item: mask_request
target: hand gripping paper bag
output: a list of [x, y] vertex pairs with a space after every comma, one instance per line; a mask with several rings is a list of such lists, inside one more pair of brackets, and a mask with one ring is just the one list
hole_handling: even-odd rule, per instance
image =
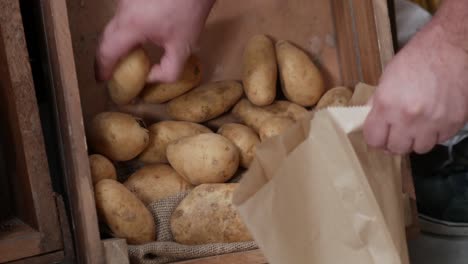
[[253, 236], [270, 263], [293, 264], [311, 263], [324, 264], [409, 264], [408, 257], [403, 210], [401, 174], [401, 158], [388, 155], [378, 150], [370, 149], [365, 142], [362, 133], [362, 126], [369, 111], [368, 107], [344, 107], [321, 110], [304, 119], [282, 135], [265, 142], [257, 149], [256, 157], [250, 168], [244, 175], [240, 185], [234, 197], [234, 202]]

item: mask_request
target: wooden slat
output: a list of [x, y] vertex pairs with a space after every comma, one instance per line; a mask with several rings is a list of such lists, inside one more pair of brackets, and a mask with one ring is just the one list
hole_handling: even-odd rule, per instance
[[221, 263], [226, 264], [266, 264], [268, 263], [266, 259], [260, 250], [253, 250], [253, 251], [234, 253], [217, 256], [211, 257], [192, 260], [173, 263], [176, 264], [217, 264]]
[[63, 251], [60, 251], [56, 252], [43, 255], [29, 258], [16, 261], [12, 262], [8, 262], [8, 264], [49, 264], [68, 263], [72, 263], [70, 262], [63, 262], [64, 257], [64, 253]]
[[[60, 230], [51, 183], [40, 121], [26, 45], [18, 0], [0, 1], [0, 86], [2, 90], [2, 110], [7, 110], [9, 131], [7, 148], [14, 154], [7, 163], [14, 165], [9, 175], [13, 189], [15, 205], [15, 215], [40, 233], [40, 243], [39, 247], [42, 253], [59, 250], [62, 246]], [[16, 248], [16, 252], [21, 252], [23, 248], [32, 248], [38, 245], [21, 244], [22, 246]]]
[[106, 260], [106, 264], [129, 264], [128, 247], [125, 239], [121, 239], [116, 238], [112, 239], [107, 239], [102, 241], [105, 252]]
[[98, 223], [89, 168], [79, 92], [68, 21], [66, 2], [62, 0], [46, 0], [40, 2], [43, 24], [46, 37], [48, 56], [47, 61], [53, 80], [52, 84], [56, 99], [56, 109], [60, 109], [57, 113], [57, 119], [60, 125], [60, 131], [62, 146], [62, 153], [65, 175], [66, 188], [69, 195], [69, 204], [71, 211], [75, 237], [77, 263], [104, 263], [104, 258], [102, 246], [99, 236]]
[[355, 38], [355, 28], [352, 9], [352, 4], [347, 0], [333, 0], [331, 1], [333, 16], [335, 19], [334, 24], [336, 33], [337, 46], [339, 57], [339, 61], [341, 73], [342, 84], [349, 87], [354, 87], [356, 83], [362, 80], [362, 73], [359, 64], [359, 58], [357, 55], [358, 47], [357, 41]]
[[42, 253], [41, 246], [41, 234], [17, 218], [13, 218], [0, 224], [0, 263], [2, 263], [14, 260], [28, 257], [40, 254]]

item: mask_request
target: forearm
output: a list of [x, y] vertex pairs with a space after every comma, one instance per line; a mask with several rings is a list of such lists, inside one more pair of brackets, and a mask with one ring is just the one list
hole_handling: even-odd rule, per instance
[[468, 0], [444, 0], [438, 11], [431, 22], [428, 26], [430, 27], [434, 27], [438, 30], [444, 31], [441, 37], [444, 37], [449, 43], [462, 49], [468, 52]]

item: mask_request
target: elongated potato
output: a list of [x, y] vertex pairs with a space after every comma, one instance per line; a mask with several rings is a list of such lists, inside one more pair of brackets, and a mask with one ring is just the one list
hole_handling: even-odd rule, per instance
[[171, 218], [171, 230], [174, 237], [175, 241], [182, 244], [191, 245], [215, 243], [224, 243], [254, 241], [252, 237], [241, 218], [232, 202], [233, 193], [238, 186], [237, 182], [228, 184], [204, 184], [199, 186], [194, 189], [183, 199], [174, 212]]
[[167, 158], [172, 167], [185, 179], [193, 185], [197, 185], [205, 183], [220, 183], [225, 182], [231, 178], [237, 170], [239, 165], [239, 151], [235, 145], [228, 139], [220, 135], [213, 133], [206, 133], [189, 137], [185, 137], [169, 144], [167, 148]]
[[120, 183], [113, 180], [105, 179], [98, 182], [95, 186], [95, 194], [96, 206], [100, 220], [104, 222], [108, 225], [114, 236], [126, 239], [129, 244], [143, 244], [156, 240], [156, 232], [155, 223], [152, 215], [142, 202], [132, 193]]
[[161, 121], [161, 122], [154, 124], [149, 127], [149, 143], [147, 147], [138, 158], [142, 162], [147, 164], [160, 163], [167, 163], [166, 152], [167, 145], [172, 142], [183, 137], [191, 136], [204, 133], [213, 133], [210, 129], [202, 125], [194, 123], [182, 121]]
[[95, 184], [101, 180], [106, 179], [118, 180], [117, 179], [117, 175], [115, 167], [111, 161], [105, 157], [99, 154], [94, 154], [89, 156], [89, 159], [91, 176], [93, 184]]
[[263, 122], [261, 125], [259, 132], [260, 137], [261, 141], [263, 141], [274, 136], [280, 135], [281, 134], [295, 123], [291, 118], [287, 117], [275, 117], [277, 116], [270, 118]]
[[274, 116], [274, 114], [260, 107], [254, 105], [246, 99], [241, 99], [235, 106], [232, 110], [233, 115], [246, 125], [252, 128], [255, 132], [259, 133], [260, 126], [265, 120]]
[[250, 165], [254, 157], [256, 145], [260, 143], [260, 140], [257, 134], [250, 128], [244, 125], [240, 124], [232, 123], [221, 126], [217, 133], [225, 137], [230, 140], [238, 147], [240, 154], [240, 165], [245, 168], [249, 168]]
[[202, 75], [200, 61], [195, 55], [191, 55], [188, 59], [184, 67], [183, 71], [179, 80], [173, 83], [160, 83], [148, 85], [143, 91], [141, 96], [144, 102], [157, 104], [164, 103], [181, 95], [187, 92], [195, 87], [200, 84], [201, 79]]
[[243, 94], [243, 89], [241, 83], [234, 81], [221, 81], [204, 84], [198, 87], [181, 96], [171, 100], [168, 104], [168, 113], [173, 119], [177, 120], [201, 123], [217, 117], [229, 110], [239, 100]]
[[263, 106], [271, 104], [274, 100], [276, 96], [277, 70], [277, 65], [274, 45], [271, 39], [264, 35], [254, 35], [248, 42], [244, 51], [243, 60], [243, 84], [246, 96], [254, 105]]
[[353, 94], [351, 90], [349, 88], [341, 86], [340, 86], [332, 88], [325, 93], [317, 104], [315, 108], [317, 110], [333, 106], [347, 106]]
[[115, 161], [127, 161], [136, 157], [145, 149], [148, 144], [149, 140], [148, 130], [142, 127], [138, 119], [130, 115], [117, 112], [102, 112], [95, 116], [91, 122], [88, 134], [91, 148], [96, 152], [105, 156]]
[[302, 106], [311, 106], [317, 103], [325, 91], [323, 78], [318, 68], [314, 64], [305, 52], [301, 50], [289, 42], [284, 40], [276, 43], [276, 51], [282, 87], [283, 93], [289, 100]]
[[138, 170], [129, 177], [124, 184], [127, 188], [139, 198], [146, 206], [152, 203], [176, 194], [180, 192], [188, 191], [194, 187], [181, 177], [171, 166], [164, 164], [157, 164], [146, 166]]
[[114, 71], [111, 79], [108, 84], [108, 90], [110, 98], [118, 105], [128, 104], [141, 92], [145, 85], [147, 77], [149, 73], [151, 64], [150, 65], [150, 60], [147, 54], [143, 48], [137, 48], [129, 53], [119, 62]]
[[288, 117], [296, 121], [303, 117], [304, 116], [308, 113], [307, 109], [297, 104], [284, 100], [279, 100], [277, 101], [276, 101], [270, 105], [264, 107], [264, 110], [265, 109], [271, 112], [276, 116], [283, 117]]

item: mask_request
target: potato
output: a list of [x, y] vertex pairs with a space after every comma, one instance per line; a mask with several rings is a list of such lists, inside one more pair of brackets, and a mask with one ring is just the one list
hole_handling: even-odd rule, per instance
[[250, 128], [244, 125], [240, 124], [232, 123], [221, 126], [217, 133], [225, 137], [233, 142], [239, 150], [240, 154], [240, 165], [245, 168], [249, 168], [250, 165], [254, 157], [256, 146], [260, 141], [258, 135]]
[[154, 220], [152, 214], [138, 198], [120, 183], [113, 180], [105, 179], [98, 182], [95, 186], [95, 194], [96, 206], [100, 220], [104, 222], [108, 225], [114, 236], [126, 239], [129, 244], [142, 244], [154, 241], [156, 240], [156, 229]]
[[296, 121], [300, 119], [308, 113], [307, 109], [301, 106], [291, 102], [284, 100], [279, 100], [277, 101], [276, 101], [270, 105], [264, 107], [264, 110], [265, 109], [271, 112], [276, 116], [284, 117], [288, 117]]
[[202, 125], [184, 121], [161, 121], [161, 122], [154, 124], [149, 127], [149, 143], [147, 147], [138, 158], [142, 162], [146, 164], [159, 163], [167, 163], [166, 152], [167, 145], [172, 142], [183, 137], [191, 136], [204, 133], [213, 133], [210, 129]]
[[148, 144], [149, 140], [148, 130], [141, 126], [140, 121], [131, 115], [117, 112], [102, 112], [95, 116], [91, 122], [88, 134], [91, 148], [96, 152], [105, 156], [115, 161], [127, 161], [136, 157], [145, 149]]
[[107, 179], [117, 180], [117, 175], [115, 167], [111, 161], [105, 157], [101, 155], [97, 154], [94, 154], [89, 156], [90, 169], [93, 185], [100, 181], [100, 180]]
[[165, 164], [157, 164], [143, 167], [131, 175], [126, 181], [124, 185], [142, 201], [147, 206], [152, 203], [171, 196], [181, 192], [188, 191], [194, 187], [186, 181], [171, 167]]
[[176, 242], [188, 245], [196, 245], [214, 243], [225, 243], [253, 241], [252, 237], [241, 218], [232, 202], [233, 193], [238, 186], [237, 182], [228, 184], [205, 184], [198, 186], [182, 200], [172, 215], [171, 220], [171, 230]]
[[353, 94], [351, 90], [349, 88], [341, 86], [339, 86], [331, 89], [326, 92], [319, 101], [316, 106], [315, 109], [316, 110], [322, 109], [327, 107], [336, 106], [347, 106], [349, 101], [351, 98]]
[[243, 84], [245, 93], [247, 97], [254, 105], [263, 106], [271, 104], [274, 100], [276, 96], [277, 70], [277, 65], [274, 45], [271, 39], [264, 35], [254, 35], [248, 42], [244, 51], [243, 58]]
[[305, 52], [301, 50], [289, 42], [283, 40], [276, 43], [276, 51], [283, 93], [289, 101], [291, 101], [305, 107], [315, 105], [325, 91], [323, 78], [320, 72]]
[[167, 148], [167, 158], [172, 167], [185, 179], [193, 185], [198, 185], [204, 183], [220, 183], [225, 182], [233, 176], [238, 168], [239, 164], [239, 151], [235, 145], [228, 139], [220, 135], [213, 133], [206, 133], [189, 137], [185, 137], [169, 144]]
[[232, 110], [233, 115], [246, 125], [252, 128], [255, 132], [259, 133], [260, 126], [265, 120], [274, 116], [274, 114], [260, 107], [254, 105], [246, 99], [241, 99]]
[[263, 122], [261, 125], [259, 132], [260, 137], [261, 141], [263, 141], [274, 136], [280, 135], [281, 134], [288, 128], [292, 126], [295, 122], [291, 118], [285, 117], [275, 117], [277, 116], [270, 118]]
[[185, 65], [182, 73], [178, 81], [171, 83], [160, 83], [148, 85], [143, 91], [141, 96], [144, 102], [150, 103], [154, 103], [159, 104], [164, 103], [185, 93], [192, 89], [196, 86], [200, 84], [201, 79], [202, 75], [200, 61], [195, 55], [191, 55], [188, 59]]
[[172, 100], [168, 104], [168, 113], [173, 119], [177, 120], [201, 123], [219, 116], [227, 111], [240, 99], [243, 94], [243, 89], [241, 83], [234, 81], [221, 81], [217, 82], [213, 82], [202, 85], [194, 89], [183, 95]]
[[143, 48], [137, 48], [128, 54], [118, 63], [108, 84], [108, 91], [111, 99], [118, 105], [128, 104], [136, 97], [137, 97], [144, 87], [150, 70], [150, 60], [147, 54]]

